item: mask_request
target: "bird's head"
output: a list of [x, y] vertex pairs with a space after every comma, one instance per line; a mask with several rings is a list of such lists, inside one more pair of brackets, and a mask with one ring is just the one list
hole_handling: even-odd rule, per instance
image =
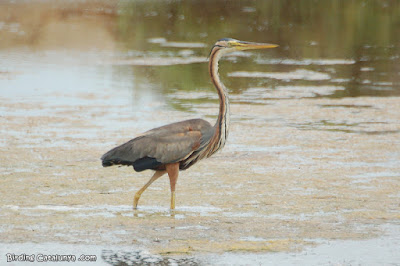
[[230, 52], [244, 50], [257, 49], [261, 49], [274, 48], [279, 46], [275, 44], [264, 43], [260, 43], [241, 41], [230, 38], [225, 38], [218, 40], [214, 45], [214, 47], [217, 47], [223, 50], [227, 50], [224, 52]]

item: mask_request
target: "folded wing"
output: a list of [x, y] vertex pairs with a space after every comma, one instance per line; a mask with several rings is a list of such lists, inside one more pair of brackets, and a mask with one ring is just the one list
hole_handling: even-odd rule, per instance
[[115, 165], [132, 165], [136, 171], [142, 171], [148, 169], [160, 169], [164, 164], [178, 162], [183, 160], [202, 147], [207, 144], [210, 139], [213, 128], [207, 121], [200, 119], [193, 119], [171, 124], [148, 131], [134, 139], [111, 150], [102, 156], [102, 163], [104, 167]]

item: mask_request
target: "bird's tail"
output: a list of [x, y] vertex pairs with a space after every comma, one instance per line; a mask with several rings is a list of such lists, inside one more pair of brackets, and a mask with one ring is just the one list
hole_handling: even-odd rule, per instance
[[103, 167], [108, 167], [114, 165], [126, 165], [128, 166], [133, 164], [134, 163], [130, 160], [127, 160], [127, 158], [124, 158], [123, 154], [121, 152], [121, 146], [115, 148], [111, 150], [104, 154], [101, 158]]
[[107, 153], [101, 157], [103, 167], [107, 167], [115, 165], [126, 165], [128, 166], [133, 165], [133, 162], [120, 159], [121, 158], [114, 157]]
[[146, 156], [141, 158], [133, 157], [127, 157], [124, 152], [121, 152], [121, 146], [115, 148], [111, 150], [104, 154], [101, 158], [103, 167], [107, 167], [115, 165], [120, 165], [133, 166], [134, 170], [138, 172], [143, 171], [147, 169], [151, 169], [155, 170], [162, 164], [154, 158]]

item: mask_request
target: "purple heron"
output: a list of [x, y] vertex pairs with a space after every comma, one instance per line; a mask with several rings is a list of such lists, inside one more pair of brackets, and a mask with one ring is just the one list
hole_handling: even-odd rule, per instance
[[150, 130], [127, 142], [105, 153], [101, 158], [103, 167], [115, 165], [122, 165], [133, 166], [134, 170], [138, 172], [149, 169], [156, 171], [149, 181], [135, 194], [133, 206], [136, 210], [140, 198], [143, 192], [156, 180], [167, 172], [170, 180], [171, 199], [170, 208], [175, 209], [175, 188], [179, 172], [179, 170], [186, 170], [201, 159], [209, 157], [224, 147], [229, 131], [229, 106], [228, 93], [226, 88], [220, 80], [218, 72], [218, 61], [224, 54], [240, 50], [259, 49], [273, 48], [279, 46], [274, 44], [246, 42], [229, 38], [225, 38], [217, 41], [212, 48], [209, 57], [209, 74], [219, 96], [219, 112], [217, 120], [214, 126], [202, 119], [193, 119], [174, 123]]

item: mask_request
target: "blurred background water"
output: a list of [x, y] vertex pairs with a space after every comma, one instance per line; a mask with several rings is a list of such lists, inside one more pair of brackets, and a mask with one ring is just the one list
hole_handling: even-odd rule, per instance
[[[99, 93], [103, 90], [110, 90], [116, 93], [129, 90], [131, 103], [136, 106], [140, 103], [159, 101], [168, 103], [169, 108], [190, 111], [195, 103], [213, 102], [217, 100], [207, 72], [206, 60], [211, 46], [219, 38], [230, 37], [242, 40], [277, 43], [281, 46], [276, 49], [246, 53], [236, 53], [226, 59], [230, 63], [224, 63], [221, 72], [224, 82], [231, 92], [233, 102], [266, 103], [270, 100], [311, 97], [400, 96], [400, 3], [396, 1], [355, 0], [351, 1], [318, 1], [314, 0], [296, 1], [167, 1], [151, 0], [147, 1], [1, 1], [0, 6], [0, 87], [4, 96], [18, 96], [21, 101], [25, 97], [48, 97], [50, 92], [65, 95], [72, 92], [88, 92]], [[64, 101], [69, 97], [54, 96], [53, 101]]]

